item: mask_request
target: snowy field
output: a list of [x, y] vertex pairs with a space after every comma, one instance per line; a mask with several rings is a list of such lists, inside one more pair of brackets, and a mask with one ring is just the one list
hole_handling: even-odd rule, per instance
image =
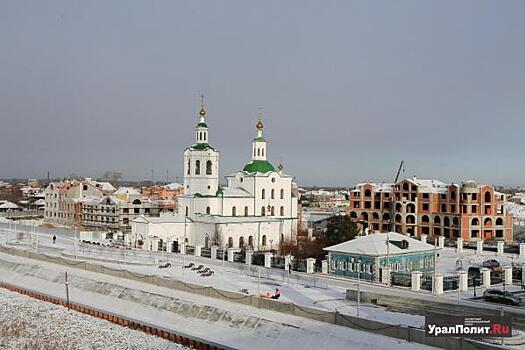
[[107, 321], [72, 311], [68, 311], [65, 307], [37, 300], [8, 290], [0, 289], [0, 349], [44, 349], [49, 350], [90, 349], [190, 349], [185, 347], [157, 337], [116, 325]]

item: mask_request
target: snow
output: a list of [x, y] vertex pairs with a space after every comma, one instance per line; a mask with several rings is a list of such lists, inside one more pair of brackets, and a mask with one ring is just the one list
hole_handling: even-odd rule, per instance
[[68, 311], [65, 307], [37, 300], [8, 290], [0, 289], [0, 348], [5, 349], [90, 349], [190, 349], [181, 345], [141, 332], [122, 327], [101, 319], [72, 311]]
[[381, 349], [404, 350], [429, 348], [419, 344], [409, 343], [403, 341], [330, 324], [217, 299], [106, 275], [8, 255], [1, 253], [0, 258], [1, 280], [52, 295], [64, 297], [64, 271], [68, 271], [72, 301], [112, 312], [129, 318], [141, 320], [173, 331], [180, 334], [189, 334], [201, 339], [208, 339], [213, 342], [240, 349], [274, 349], [293, 348], [316, 349], [322, 348], [339, 349]]

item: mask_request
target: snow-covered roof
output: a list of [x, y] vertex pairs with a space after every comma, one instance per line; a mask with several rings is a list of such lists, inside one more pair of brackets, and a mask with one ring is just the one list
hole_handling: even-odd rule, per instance
[[184, 186], [178, 183], [174, 182], [175, 183], [171, 183], [164, 186], [167, 190], [174, 191], [175, 191], [183, 187]]
[[7, 201], [2, 201], [4, 202], [0, 203], [0, 209], [17, 209], [20, 207], [14, 203]]
[[[360, 236], [354, 239], [332, 246], [324, 248], [324, 250], [332, 252], [337, 252], [356, 255], [379, 256], [387, 256], [387, 239], [389, 242], [388, 254], [393, 255], [398, 255], [419, 252], [431, 251], [435, 249], [433, 245], [428, 244], [412, 238], [408, 236], [394, 232], [389, 232], [387, 233], [375, 233], [364, 236]], [[408, 242], [408, 247], [405, 249], [401, 248], [399, 242], [404, 240]]]
[[419, 187], [419, 191], [425, 193], [448, 193], [448, 185], [440, 180], [432, 179], [420, 179], [413, 177], [415, 178], [408, 178], [405, 180]]
[[134, 188], [130, 187], [118, 187], [120, 188], [113, 193], [115, 195], [126, 195], [124, 194], [131, 195], [140, 195], [140, 192]]
[[45, 206], [45, 199], [40, 199], [36, 200], [33, 204], [33, 205], [38, 206]]
[[103, 191], [106, 192], [111, 192], [115, 191], [115, 188], [111, 183], [107, 182], [96, 182], [97, 187]]
[[222, 191], [223, 197], [230, 197], [249, 198], [253, 198], [253, 195], [241, 188], [223, 187], [222, 186]]
[[351, 191], [354, 192], [359, 192], [361, 187], [367, 184], [372, 185], [372, 186], [376, 192], [391, 192], [393, 187], [393, 183], [361, 183], [356, 185], [354, 190]]

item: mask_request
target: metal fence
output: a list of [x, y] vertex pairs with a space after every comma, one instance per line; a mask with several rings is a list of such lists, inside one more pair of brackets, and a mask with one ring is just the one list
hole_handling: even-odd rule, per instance
[[201, 255], [202, 257], [211, 258], [211, 248], [202, 248], [201, 251]]
[[412, 278], [411, 277], [411, 273], [409, 272], [391, 272], [391, 283], [393, 286], [410, 287], [411, 287]]

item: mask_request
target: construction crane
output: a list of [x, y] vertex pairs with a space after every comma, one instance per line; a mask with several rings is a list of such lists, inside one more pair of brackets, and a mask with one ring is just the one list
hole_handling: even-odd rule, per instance
[[404, 167], [405, 161], [401, 160], [396, 176], [394, 181], [390, 198], [390, 231], [395, 232], [395, 220], [394, 215], [395, 217], [394, 198], [394, 187], [397, 182], [398, 182], [400, 174], [403, 169], [403, 173], [404, 171]]

